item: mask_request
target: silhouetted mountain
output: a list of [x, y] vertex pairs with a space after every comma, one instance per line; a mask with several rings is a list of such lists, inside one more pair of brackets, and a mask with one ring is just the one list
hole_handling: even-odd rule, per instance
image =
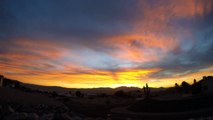
[[[138, 91], [143, 89], [136, 87], [129, 87], [123, 86], [116, 88], [82, 88], [81, 89], [75, 88], [66, 88], [55, 86], [47, 86], [37, 85], [25, 83], [19, 82], [19, 81], [6, 78], [4, 78], [4, 82], [3, 84], [4, 86], [17, 87], [19, 86], [32, 89], [34, 90], [38, 90], [43, 91], [52, 92], [67, 93], [71, 91], [71, 92], [82, 91], [83, 93], [92, 94], [102, 93], [113, 94], [117, 91], [121, 90], [126, 92], [133, 91]], [[213, 92], [213, 76], [204, 76], [203, 79], [200, 80], [196, 83], [201, 83], [204, 89], [207, 89], [208, 92]], [[161, 88], [150, 88], [152, 92], [156, 92], [165, 90], [168, 88], [164, 88], [160, 87]]]

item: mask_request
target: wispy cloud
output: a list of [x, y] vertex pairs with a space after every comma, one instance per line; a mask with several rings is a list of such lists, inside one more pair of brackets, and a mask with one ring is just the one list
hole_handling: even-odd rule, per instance
[[212, 52], [213, 50], [212, 34], [213, 28], [212, 24], [213, 18], [213, 2], [210, 0], [172, 0], [160, 0], [156, 1], [144, 0], [137, 0], [133, 1], [125, 0], [105, 0], [101, 1], [97, 0], [91, 2], [82, 0], [74, 1], [41, 1], [43, 0], [31, 1], [24, 0], [18, 1], [9, 0], [0, 2], [0, 46], [0, 73], [12, 78], [31, 83], [46, 85], [57, 85], [67, 87], [116, 87], [120, 85], [135, 86], [142, 86], [143, 83], [150, 81], [150, 86], [167, 86], [171, 85], [175, 82], [179, 82], [184, 79], [190, 80], [193, 76], [198, 77], [197, 75], [211, 75], [213, 62]]

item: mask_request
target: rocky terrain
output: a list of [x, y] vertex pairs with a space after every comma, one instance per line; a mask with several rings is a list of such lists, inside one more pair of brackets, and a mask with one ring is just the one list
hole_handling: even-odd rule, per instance
[[139, 120], [142, 118], [149, 120], [151, 119], [158, 120], [163, 117], [163, 120], [171, 118], [175, 120], [180, 118], [184, 118], [184, 120], [212, 120], [212, 89], [213, 76], [208, 76], [197, 82], [196, 80], [191, 85], [184, 82], [180, 85], [175, 84], [175, 87], [165, 89], [163, 88], [161, 92], [157, 89], [149, 88], [147, 84], [143, 89], [135, 88], [127, 88], [123, 87], [115, 89], [106, 88], [82, 90], [78, 89], [57, 88], [64, 92], [54, 91], [53, 87], [47, 87], [48, 91], [46, 91], [44, 86], [41, 87], [32, 85], [27, 85], [14, 80], [7, 79], [5, 78], [0, 87], [0, 120], [125, 120], [123, 119], [132, 120]]
[[0, 102], [1, 100], [0, 107], [0, 119], [11, 120], [17, 120], [15, 119], [23, 120], [21, 119], [30, 120], [55, 120], [59, 119], [62, 120], [67, 120], [80, 119], [82, 118], [78, 116], [71, 111], [62, 102], [54, 100], [54, 99], [44, 95], [37, 93], [25, 92], [18, 89], [5, 87], [4, 88], [0, 88]]

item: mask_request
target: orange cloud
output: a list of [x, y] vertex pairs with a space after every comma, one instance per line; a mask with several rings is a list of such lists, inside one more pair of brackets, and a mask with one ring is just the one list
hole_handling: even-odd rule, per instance
[[142, 87], [147, 81], [151, 87], [167, 86], [165, 87], [171, 86], [176, 82], [180, 83], [181, 81], [185, 80], [189, 82], [195, 78], [201, 78], [198, 76], [211, 75], [212, 70], [211, 66], [208, 70], [199, 71], [195, 73], [182, 76], [174, 76], [170, 78], [161, 78], [155, 79], [148, 76], [154, 73], [159, 72], [161, 68], [144, 69], [134, 65], [134, 63], [140, 63], [140, 66], [147, 62], [158, 62], [164, 59], [167, 55], [169, 53], [177, 49], [181, 44], [180, 36], [183, 36], [193, 41], [193, 37], [189, 29], [184, 26], [174, 24], [176, 21], [186, 18], [191, 18], [202, 17], [212, 11], [212, 1], [210, 0], [164, 0], [154, 1], [158, 4], [151, 4], [150, 1], [141, 0], [138, 4], [138, 17], [132, 18], [131, 25], [132, 29], [125, 33], [102, 38], [102, 42], [114, 50], [115, 51], [107, 51], [110, 56], [119, 60], [119, 62], [127, 61], [131, 64], [125, 68], [120, 66], [113, 70], [107, 69], [102, 70], [93, 68], [80, 63], [82, 59], [85, 63], [88, 59], [84, 56], [74, 52], [74, 49], [58, 42], [51, 42], [48, 40], [39, 40], [19, 39], [3, 42], [0, 43], [4, 51], [0, 53], [0, 73], [10, 78], [17, 79], [23, 82], [42, 85], [55, 86], [55, 85], [65, 87], [80, 88], [103, 87], [135, 86]]
[[[37, 75], [33, 76], [28, 75], [24, 76], [12, 76], [12, 77], [17, 79], [23, 82], [28, 83], [43, 85], [50, 86], [55, 86], [55, 85], [64, 87], [73, 88], [84, 88], [105, 87], [113, 87], [111, 88], [122, 86], [126, 86], [143, 87], [145, 83], [147, 83], [152, 87], [161, 87], [159, 86], [169, 87], [174, 85], [174, 83], [178, 83], [179, 84], [183, 81], [188, 81], [186, 82], [192, 83], [194, 78], [198, 80], [200, 80], [202, 76], [207, 76], [212, 74], [209, 70], [205, 70], [190, 74], [178, 77], [170, 78], [163, 78], [157, 79], [149, 78], [149, 75], [155, 72], [159, 71], [159, 69], [151, 69], [143, 70], [131, 69], [127, 69], [123, 71], [119, 71], [115, 72], [116, 76], [116, 81], [113, 75], [110, 71], [103, 71], [93, 70], [95, 71], [90, 70], [91, 73], [66, 74], [63, 73], [59, 71], [51, 71], [47, 73]], [[212, 68], [208, 68], [211, 69], [212, 71]]]
[[202, 16], [209, 13], [213, 9], [211, 8], [212, 2], [211, 0], [202, 1], [204, 0], [184, 0], [162, 1], [154, 1], [157, 3], [152, 3], [149, 1], [141, 0], [138, 4], [138, 8], [140, 12], [138, 12], [138, 18], [137, 16], [132, 24], [133, 28], [130, 32], [108, 38], [104, 38], [104, 43], [113, 46], [118, 51], [114, 51], [110, 54], [116, 57], [127, 60], [137, 62], [146, 62], [157, 61], [161, 59], [168, 53], [175, 50], [180, 44], [180, 37], [183, 36], [187, 37], [191, 41], [193, 42], [193, 37], [188, 29], [182, 26], [175, 25], [174, 21], [180, 19], [190, 17]]
[[162, 0], [156, 1], [155, 0], [156, 3], [151, 4], [150, 1], [145, 1], [141, 0], [143, 1], [139, 1], [138, 6], [140, 13], [136, 19], [134, 23], [134, 32], [144, 35], [144, 33], [146, 34], [150, 34], [150, 32], [155, 35], [162, 34], [162, 30], [165, 33], [163, 34], [167, 33], [174, 37], [174, 32], [178, 31], [176, 30], [181, 30], [185, 32], [189, 31], [185, 30], [180, 26], [173, 26], [173, 21], [180, 19], [187, 18], [198, 17], [202, 17], [202, 16], [211, 12], [213, 3], [211, 0], [171, 0], [173, 1], [166, 0], [160, 1]]
[[[118, 50], [111, 53], [114, 56], [119, 58], [137, 62], [157, 61], [161, 58], [164, 57], [163, 55], [168, 52], [172, 50], [177, 47], [179, 43], [178, 42], [177, 40], [167, 37], [162, 36], [160, 37], [150, 34], [151, 35], [142, 36], [144, 35], [130, 34], [125, 34], [127, 35], [116, 36], [105, 40], [106, 44], [109, 44], [113, 46]], [[162, 52], [162, 53], [160, 57], [158, 52]]]

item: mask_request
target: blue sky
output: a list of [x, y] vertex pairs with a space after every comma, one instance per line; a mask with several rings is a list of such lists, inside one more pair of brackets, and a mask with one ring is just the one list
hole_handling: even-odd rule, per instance
[[[91, 87], [86, 83], [102, 81], [107, 84], [98, 83], [92, 87], [109, 87], [130, 84], [128, 85], [139, 86], [140, 82], [146, 82], [158, 80], [161, 81], [161, 85], [170, 85], [169, 81], [178, 82], [184, 79], [192, 78], [194, 74], [201, 75], [212, 75], [213, 47], [213, 13], [212, 8], [213, 4], [211, 0], [147, 0], [95, 0], [91, 1], [85, 0], [71, 0], [73, 1], [63, 0], [59, 1], [55, 0], [19, 0], [0, 0], [0, 41], [1, 45], [0, 52], [0, 73], [4, 75], [24, 82], [45, 85], [54, 85], [59, 83], [55, 78], [60, 78], [66, 80], [61, 80], [59, 86], [72, 87]], [[127, 77], [122, 75], [128, 73]], [[141, 72], [149, 70], [147, 73]], [[83, 77], [89, 75], [87, 79]], [[56, 82], [48, 82], [51, 80]]]

